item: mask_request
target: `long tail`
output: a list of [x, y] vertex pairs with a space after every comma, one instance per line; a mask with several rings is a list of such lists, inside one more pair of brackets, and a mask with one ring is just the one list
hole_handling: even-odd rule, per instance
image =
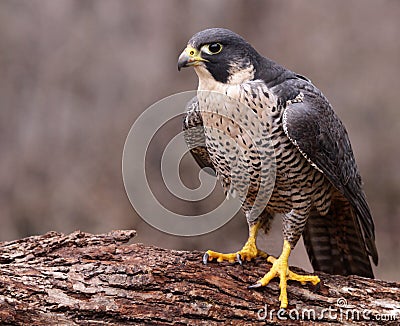
[[359, 223], [350, 203], [345, 199], [336, 197], [333, 201], [327, 215], [322, 216], [314, 209], [311, 213], [303, 233], [303, 239], [310, 260], [314, 270], [321, 271], [332, 274], [347, 275], [357, 275], [365, 277], [374, 278], [371, 264]]

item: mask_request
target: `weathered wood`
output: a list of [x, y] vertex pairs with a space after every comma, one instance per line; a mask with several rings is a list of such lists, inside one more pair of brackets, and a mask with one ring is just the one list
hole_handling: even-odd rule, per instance
[[[318, 325], [333, 323], [352, 323], [359, 317], [358, 325], [385, 324], [397, 325], [400, 320], [400, 284], [355, 277], [344, 277], [319, 274], [323, 284], [316, 290], [310, 285], [291, 283], [288, 288], [289, 308], [279, 316], [278, 282], [274, 281], [268, 286], [260, 290], [249, 290], [246, 286], [253, 283], [269, 269], [270, 264], [261, 259], [243, 264], [213, 263], [204, 266], [201, 261], [202, 253], [168, 250], [127, 242], [135, 235], [135, 231], [114, 231], [107, 234], [95, 235], [79, 232], [67, 235], [51, 232], [41, 236], [31, 237], [15, 241], [0, 243], [0, 325], [127, 325], [148, 324], [163, 325], [174, 324], [238, 324], [247, 325], [259, 323], [261, 316], [267, 323], [291, 325], [309, 324], [314, 311]], [[301, 320], [290, 320], [291, 316]], [[303, 270], [293, 268], [297, 273]], [[387, 320], [378, 322], [378, 318]]]

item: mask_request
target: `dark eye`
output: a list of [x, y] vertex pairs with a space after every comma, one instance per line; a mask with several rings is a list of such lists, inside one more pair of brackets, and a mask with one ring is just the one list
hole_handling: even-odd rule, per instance
[[221, 44], [217, 43], [213, 43], [209, 45], [209, 48], [210, 52], [215, 54], [221, 51], [222, 49], [222, 48]]
[[209, 54], [218, 54], [222, 49], [222, 45], [219, 43], [212, 43], [205, 46], [204, 47], [205, 52], [207, 52]]

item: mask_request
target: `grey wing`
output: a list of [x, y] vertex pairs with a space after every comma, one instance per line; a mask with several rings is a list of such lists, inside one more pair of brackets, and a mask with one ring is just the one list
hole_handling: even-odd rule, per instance
[[186, 112], [183, 120], [183, 124], [184, 138], [187, 145], [193, 157], [198, 164], [202, 169], [205, 168], [205, 171], [211, 175], [215, 176], [216, 174], [214, 166], [210, 158], [206, 145], [203, 122], [199, 109], [199, 104], [196, 96], [190, 100], [186, 106]]
[[361, 243], [376, 265], [378, 261], [378, 256], [375, 244], [374, 223], [362, 187], [361, 178], [355, 160], [347, 132], [344, 126], [331, 107], [329, 103], [319, 90], [310, 83], [305, 81], [297, 81], [296, 86], [305, 96], [299, 101], [288, 102], [283, 115], [283, 122], [285, 133], [300, 151], [317, 169], [321, 171], [343, 197], [347, 199], [354, 211], [355, 219], [354, 228], [362, 232], [361, 237]]

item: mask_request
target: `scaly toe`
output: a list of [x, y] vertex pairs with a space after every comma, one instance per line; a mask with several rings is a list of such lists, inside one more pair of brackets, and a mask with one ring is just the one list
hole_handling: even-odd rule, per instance
[[290, 280], [297, 281], [304, 285], [308, 282], [312, 283], [315, 286], [320, 283], [320, 279], [318, 276], [312, 275], [300, 275], [289, 270], [289, 271], [287, 279]]
[[228, 261], [232, 263], [235, 262], [236, 258], [236, 253], [225, 254], [209, 250], [204, 254], [203, 259], [203, 263], [205, 263], [205, 264], [209, 261], [211, 261], [215, 259], [218, 261], [216, 262]]
[[264, 257], [269, 257], [266, 253], [260, 250], [253, 246], [246, 245], [239, 251], [235, 253], [231, 253], [225, 254], [209, 250], [204, 254], [203, 259], [203, 263], [206, 264], [210, 261], [216, 259], [218, 262], [227, 261], [232, 263], [236, 261], [242, 265], [244, 261], [250, 261], [255, 258], [259, 256]]

